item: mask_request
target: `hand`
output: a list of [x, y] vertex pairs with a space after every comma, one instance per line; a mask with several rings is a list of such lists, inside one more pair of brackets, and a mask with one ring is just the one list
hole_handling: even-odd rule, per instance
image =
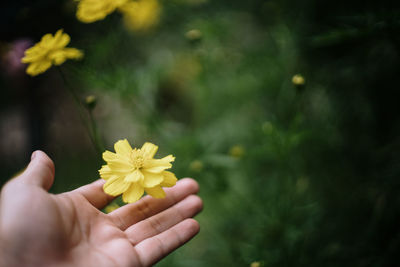
[[191, 218], [202, 210], [202, 201], [196, 194], [198, 190], [198, 185], [193, 179], [182, 179], [174, 187], [166, 189], [167, 197], [163, 199], [157, 199], [147, 196], [135, 203], [126, 205], [108, 214], [104, 214], [99, 210], [108, 204], [113, 198], [105, 194], [102, 189], [104, 181], [100, 180], [72, 191], [56, 195], [47, 192], [54, 180], [54, 165], [48, 156], [39, 150], [32, 154], [32, 159], [25, 172], [8, 182], [1, 191], [0, 200], [0, 266], [136, 266], [149, 266], [155, 263], [185, 243], [199, 232], [199, 224]]

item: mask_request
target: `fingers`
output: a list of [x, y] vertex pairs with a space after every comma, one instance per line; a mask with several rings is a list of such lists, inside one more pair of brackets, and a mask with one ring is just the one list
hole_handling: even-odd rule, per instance
[[54, 175], [55, 169], [53, 161], [43, 152], [38, 150], [33, 153], [31, 157], [31, 161], [24, 172], [20, 176], [16, 178], [16, 180], [29, 184], [41, 187], [46, 190], [49, 190], [52, 185], [54, 181]]
[[107, 194], [103, 191], [103, 186], [105, 182], [104, 180], [100, 179], [92, 183], [81, 187], [74, 190], [69, 193], [74, 194], [80, 194], [86, 198], [93, 206], [99, 209], [102, 209], [114, 199], [114, 197]]
[[147, 238], [157, 235], [167, 230], [173, 226], [186, 219], [194, 216], [199, 213], [202, 209], [202, 201], [199, 196], [194, 195], [190, 195], [183, 200], [166, 210], [158, 214], [137, 223], [128, 228], [125, 232], [132, 245], [135, 245]]
[[133, 224], [152, 216], [172, 206], [183, 199], [190, 195], [198, 192], [199, 188], [198, 183], [194, 180], [189, 178], [185, 178], [178, 181], [174, 187], [165, 189], [166, 195], [165, 199], [156, 199], [150, 196], [147, 196], [135, 203], [129, 204], [122, 207], [114, 211], [109, 214], [110, 218], [114, 221], [119, 228], [124, 231]]
[[147, 239], [135, 246], [135, 251], [136, 251], [142, 265], [143, 266], [150, 266], [154, 264], [177, 248], [181, 246], [191, 239], [199, 232], [200, 228], [198, 222], [193, 219], [186, 219], [168, 230], [163, 232], [160, 234], [153, 237]]

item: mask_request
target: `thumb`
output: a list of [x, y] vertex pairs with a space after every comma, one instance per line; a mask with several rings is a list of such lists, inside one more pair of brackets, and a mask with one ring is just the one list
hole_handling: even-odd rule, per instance
[[17, 179], [24, 183], [33, 185], [41, 187], [46, 190], [49, 190], [53, 183], [55, 170], [54, 164], [52, 160], [43, 152], [38, 150], [38, 151], [33, 152], [31, 157], [31, 161], [24, 172]]

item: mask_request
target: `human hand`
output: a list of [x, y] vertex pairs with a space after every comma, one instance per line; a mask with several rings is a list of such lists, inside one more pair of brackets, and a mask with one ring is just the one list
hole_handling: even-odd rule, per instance
[[108, 214], [104, 214], [99, 210], [108, 204], [113, 198], [104, 193], [102, 187], [104, 180], [99, 180], [72, 191], [56, 195], [47, 192], [54, 180], [54, 165], [48, 156], [39, 150], [32, 154], [32, 159], [26, 170], [19, 176], [11, 180], [3, 187], [0, 197], [0, 266], [118, 266], [149, 266], [155, 263], [188, 241], [199, 232], [199, 224], [192, 217], [202, 210], [202, 201], [196, 194], [199, 186], [193, 179], [181, 179], [174, 187], [165, 189], [167, 195], [165, 199], [157, 199], [147, 196], [135, 203], [126, 205]]

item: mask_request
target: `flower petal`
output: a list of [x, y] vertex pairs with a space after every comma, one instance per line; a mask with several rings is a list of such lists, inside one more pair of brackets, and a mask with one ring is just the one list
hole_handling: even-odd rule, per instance
[[67, 59], [67, 58], [63, 50], [59, 49], [60, 50], [56, 50], [49, 53], [48, 58], [52, 60], [55, 66], [56, 65], [60, 65], [64, 63]]
[[145, 170], [146, 171], [154, 173], [160, 173], [163, 171], [172, 167], [172, 165], [170, 162], [174, 161], [175, 159], [176, 158], [171, 155], [169, 155], [161, 159], [150, 159], [145, 161], [143, 166]]
[[144, 174], [143, 187], [148, 188], [153, 187], [158, 185], [164, 180], [164, 176], [162, 174], [158, 173], [153, 173], [142, 170], [143, 174]]
[[151, 188], [147, 188], [145, 189], [146, 193], [152, 196], [152, 197], [159, 198], [164, 198], [166, 195], [164, 191], [161, 187], [162, 186], [158, 186]]
[[117, 158], [117, 154], [110, 151], [108, 151], [106, 150], [102, 155], [104, 160], [107, 161], [116, 160]]
[[104, 192], [112, 196], [117, 196], [124, 192], [129, 188], [130, 184], [131, 183], [126, 183], [124, 180], [117, 176], [114, 176], [107, 180], [107, 181], [103, 186], [103, 188]]
[[81, 50], [74, 48], [64, 48], [63, 50], [65, 54], [65, 56], [69, 59], [80, 59], [82, 58], [84, 54]]
[[67, 33], [63, 33], [63, 29], [59, 29], [54, 36], [53, 47], [55, 49], [61, 49], [65, 47], [70, 41], [70, 37]]
[[165, 187], [171, 187], [175, 185], [177, 181], [177, 179], [174, 173], [167, 171], [163, 171], [162, 173], [164, 177], [164, 179], [160, 186]]
[[105, 180], [106, 180], [112, 177], [113, 176], [115, 176], [111, 169], [110, 169], [108, 165], [103, 165], [101, 169], [99, 171], [100, 177]]
[[143, 181], [144, 177], [144, 176], [140, 170], [135, 170], [135, 171], [127, 175], [124, 180], [127, 182], [135, 182], [135, 183]]
[[36, 62], [42, 60], [44, 60], [47, 53], [47, 51], [46, 49], [42, 49], [36, 45], [30, 48], [25, 51], [25, 55], [21, 60], [22, 63], [27, 63]]
[[117, 161], [109, 161], [108, 164], [110, 168], [113, 171], [120, 173], [123, 173], [132, 172], [134, 168], [133, 167], [130, 163], [119, 160], [115, 160]]
[[143, 154], [145, 159], [152, 159], [156, 153], [159, 147], [149, 142], [145, 142], [147, 143], [144, 143], [141, 149], [141, 150]]
[[103, 152], [103, 159], [107, 162], [109, 166], [113, 171], [121, 172], [123, 173], [132, 171], [133, 167], [128, 157], [108, 151]]
[[131, 183], [131, 184], [128, 189], [128, 190], [125, 191], [122, 196], [123, 201], [127, 203], [131, 203], [135, 202], [140, 199], [140, 198], [144, 193], [144, 188], [137, 183]]
[[40, 42], [38, 44], [45, 47], [50, 45], [49, 44], [53, 45], [53, 35], [49, 33], [47, 34], [46, 34], [42, 37]]
[[127, 157], [130, 157], [131, 151], [132, 153], [132, 148], [127, 140], [128, 139], [122, 139], [124, 140], [120, 140], [115, 143], [114, 148], [117, 154], [119, 154], [123, 155]]
[[34, 62], [29, 65], [26, 71], [29, 75], [34, 76], [35, 76], [44, 72], [52, 66], [51, 61], [46, 60], [42, 60], [38, 62]]

